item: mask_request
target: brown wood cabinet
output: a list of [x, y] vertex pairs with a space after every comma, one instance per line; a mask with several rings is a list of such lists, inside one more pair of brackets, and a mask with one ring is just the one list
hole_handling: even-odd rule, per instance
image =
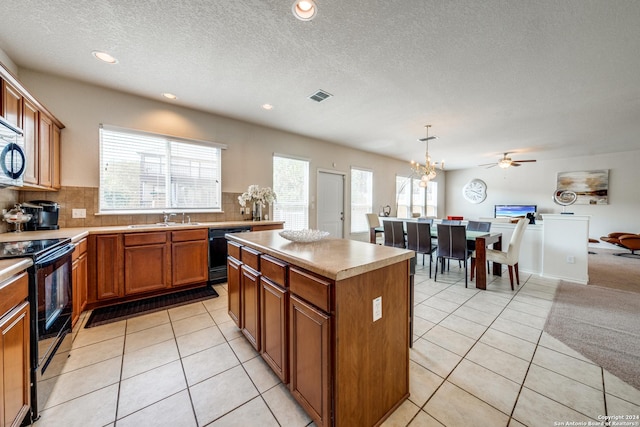
[[107, 234], [105, 235], [92, 235], [89, 239], [89, 252], [92, 266], [89, 281], [94, 285], [89, 288], [89, 301], [94, 303], [124, 296], [123, 285], [123, 259], [122, 234]]
[[240, 268], [241, 274], [240, 288], [241, 298], [241, 311], [240, 309], [242, 329], [241, 330], [243, 334], [257, 351], [260, 351], [260, 310], [259, 306], [260, 302], [260, 273], [244, 263]]
[[85, 309], [87, 302], [87, 286], [88, 274], [87, 251], [87, 239], [85, 238], [76, 243], [76, 246], [72, 256], [72, 295], [73, 303], [72, 326], [75, 325], [80, 315]]
[[260, 313], [261, 317], [261, 331], [262, 357], [285, 385], [289, 382], [289, 374], [288, 363], [289, 359], [288, 350], [288, 308], [289, 295], [287, 290], [279, 286], [263, 275], [261, 278], [261, 293], [260, 297], [261, 307]]
[[23, 119], [22, 126], [24, 133], [24, 139], [26, 162], [25, 172], [23, 177], [25, 184], [38, 185], [39, 160], [38, 139], [39, 113], [37, 107], [30, 101], [24, 98], [23, 105]]
[[13, 85], [8, 82], [3, 80], [2, 83], [2, 115], [8, 122], [18, 127], [22, 128], [22, 94]]
[[189, 285], [208, 281], [208, 229], [191, 229], [189, 230], [180, 230], [171, 232], [171, 250], [172, 286], [175, 287]]
[[124, 285], [125, 295], [133, 295], [168, 288], [170, 284], [170, 246], [166, 232], [152, 232], [148, 233], [124, 234]]
[[241, 277], [240, 269], [241, 265], [240, 261], [230, 256], [227, 258], [227, 280], [228, 302], [228, 313], [229, 315], [239, 328], [242, 328], [240, 311], [241, 305], [240, 283]]
[[47, 187], [52, 187], [52, 155], [53, 125], [52, 119], [43, 113], [39, 113], [38, 145], [39, 173], [38, 171], [39, 180], [38, 184]]
[[0, 283], [0, 312], [0, 413], [2, 417], [0, 421], [1, 426], [18, 426], [30, 411], [30, 367], [29, 363], [30, 339], [29, 304], [26, 300], [28, 295], [28, 279], [25, 272]]

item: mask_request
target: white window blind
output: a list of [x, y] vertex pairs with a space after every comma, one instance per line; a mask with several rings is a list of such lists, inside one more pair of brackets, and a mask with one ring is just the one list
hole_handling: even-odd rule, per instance
[[413, 178], [412, 181], [412, 209], [411, 211], [413, 215], [424, 216], [425, 214], [425, 203], [426, 199], [425, 196], [425, 188], [420, 186], [421, 180]]
[[221, 150], [225, 145], [191, 140], [113, 127], [100, 126], [100, 213], [159, 212], [169, 209], [179, 209], [183, 211], [221, 211]]
[[351, 168], [351, 232], [354, 233], [368, 231], [368, 222], [365, 214], [373, 212], [373, 174], [371, 171], [355, 168]]
[[285, 221], [284, 227], [287, 229], [300, 230], [309, 228], [309, 161], [291, 158], [274, 155], [273, 160], [273, 188], [277, 196], [277, 200], [274, 204], [274, 220], [279, 221]]

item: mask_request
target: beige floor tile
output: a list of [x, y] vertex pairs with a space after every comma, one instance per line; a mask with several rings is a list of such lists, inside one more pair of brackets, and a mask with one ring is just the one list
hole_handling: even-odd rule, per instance
[[531, 315], [539, 317], [546, 318], [548, 315], [551, 303], [549, 307], [542, 307], [538, 305], [534, 305], [523, 301], [514, 299], [507, 307], [510, 309], [514, 310]]
[[440, 385], [444, 382], [444, 378], [440, 377], [429, 370], [413, 361], [410, 361], [410, 395], [409, 399], [415, 404], [422, 407], [432, 395]]
[[227, 284], [226, 282], [222, 284], [217, 284], [213, 285], [214, 290], [219, 294], [218, 298], [222, 298], [226, 299], [226, 298], [228, 294], [227, 289]]
[[546, 317], [541, 317], [533, 315], [512, 309], [508, 307], [500, 314], [499, 318], [508, 320], [516, 322], [530, 327], [535, 328], [542, 330], [546, 321]]
[[123, 380], [180, 359], [175, 340], [168, 340], [163, 342], [142, 348], [138, 350], [124, 354], [121, 377]]
[[403, 427], [407, 426], [414, 417], [420, 412], [420, 408], [413, 403], [409, 400], [405, 400], [381, 425], [381, 427]]
[[465, 307], [472, 308], [479, 311], [497, 316], [505, 309], [504, 305], [494, 304], [493, 302], [489, 302], [479, 298], [472, 298], [464, 304]]
[[172, 322], [196, 315], [208, 313], [206, 309], [202, 302], [197, 302], [195, 303], [189, 304], [173, 308], [168, 310], [170, 318]]
[[262, 357], [256, 357], [242, 364], [244, 368], [260, 393], [264, 393], [264, 392], [280, 383], [280, 379], [267, 364]]
[[295, 400], [289, 392], [285, 385], [280, 384], [265, 392], [262, 396], [281, 426], [290, 426], [294, 427], [301, 426], [306, 426], [310, 424], [311, 419]]
[[636, 427], [640, 422], [640, 418], [633, 418], [625, 419], [625, 416], [636, 417], [640, 417], [640, 406], [632, 403], [628, 401], [609, 394], [606, 394], [607, 411], [609, 415], [619, 415], [623, 417], [617, 420], [621, 421], [634, 422]]
[[493, 314], [481, 311], [470, 307], [466, 303], [457, 310], [452, 314], [463, 318], [488, 327], [494, 321], [498, 314]]
[[133, 317], [134, 318], [127, 319], [127, 332], [128, 334], [146, 329], [164, 324], [171, 322], [170, 321], [169, 315], [167, 310], [162, 310], [156, 312], [145, 315]]
[[537, 344], [541, 335], [542, 331], [536, 328], [530, 327], [518, 322], [499, 317], [495, 321], [491, 326], [491, 328], [525, 340]]
[[413, 347], [410, 351], [410, 359], [443, 378], [447, 377], [450, 373], [460, 361], [462, 357], [422, 338], [415, 341]]
[[508, 421], [509, 417], [481, 400], [447, 381], [442, 385], [431, 399], [427, 403], [423, 409], [431, 416], [447, 427], [477, 426], [480, 419], [484, 425], [489, 426], [506, 426]]
[[556, 401], [587, 416], [595, 419], [597, 416], [605, 413], [604, 400], [602, 391], [597, 390], [572, 379], [563, 376], [547, 369], [531, 364], [524, 383], [524, 386]]
[[533, 360], [533, 363], [540, 366], [588, 385], [599, 390], [603, 390], [603, 380], [602, 369], [598, 366], [592, 364], [552, 350], [540, 346], [536, 350]]
[[186, 389], [186, 383], [180, 361], [175, 361], [133, 377], [121, 381], [117, 417], [118, 419], [124, 417], [181, 391]]
[[604, 381], [606, 393], [613, 395], [628, 401], [637, 405], [640, 405], [640, 390], [638, 390], [609, 372], [605, 368], [604, 373]]
[[90, 345], [73, 349], [69, 354], [62, 372], [68, 372], [88, 366], [123, 354], [124, 346], [124, 336], [120, 336], [115, 338], [100, 342]]
[[414, 316], [416, 316], [436, 324], [445, 318], [450, 313], [427, 306], [423, 303], [416, 306], [414, 310]]
[[439, 323], [439, 325], [447, 328], [454, 331], [473, 339], [476, 340], [486, 331], [487, 327], [466, 319], [460, 317], [455, 315], [450, 315]]
[[170, 323], [168, 323], [129, 334], [128, 333], [125, 339], [125, 353], [133, 352], [142, 348], [156, 344], [167, 340], [174, 339], [173, 329]]
[[237, 366], [190, 387], [190, 394], [196, 414], [198, 425], [203, 426], [221, 417], [247, 402], [258, 396], [258, 392], [248, 376], [241, 366]]
[[554, 337], [543, 331], [540, 338], [539, 345], [573, 357], [590, 363], [594, 364], [592, 361], [577, 351], [571, 348]]
[[141, 427], [145, 426], [162, 427], [197, 427], [195, 416], [187, 390], [183, 390], [127, 416], [118, 420], [117, 427]]
[[478, 293], [474, 291], [470, 292], [461, 292], [454, 290], [457, 288], [449, 288], [442, 291], [437, 294], [437, 298], [455, 303], [459, 305], [462, 305], [475, 295]]
[[436, 420], [425, 412], [421, 410], [411, 422], [409, 425], [411, 427], [443, 427], [443, 425]]
[[447, 380], [506, 414], [510, 414], [515, 404], [520, 388], [519, 384], [483, 367], [465, 359], [463, 359]]
[[542, 299], [531, 296], [526, 294], [518, 293], [513, 299], [514, 302], [520, 302], [540, 307], [549, 309], [553, 306], [553, 302], [546, 299]]
[[474, 344], [475, 340], [454, 331], [438, 325], [436, 325], [423, 336], [423, 338], [440, 346], [461, 356], [464, 356]]
[[229, 341], [229, 344], [238, 358], [243, 363], [253, 358], [258, 356], [258, 354], [249, 342], [244, 336], [240, 336], [242, 337]]
[[532, 359], [536, 345], [532, 343], [502, 332], [490, 328], [485, 333], [478, 341], [483, 343], [502, 350], [528, 361]]
[[172, 322], [172, 324], [175, 336], [178, 337], [184, 335], [203, 329], [215, 326], [215, 323], [209, 313], [206, 313], [182, 319]]
[[447, 313], [451, 313], [457, 309], [460, 305], [459, 303], [453, 302], [443, 299], [439, 297], [440, 293], [435, 296], [433, 296], [422, 303], [425, 305], [434, 308]]
[[210, 312], [219, 309], [228, 309], [228, 299], [226, 295], [215, 298], [208, 299], [202, 302], [206, 309], [206, 310]]
[[105, 341], [116, 337], [125, 335], [126, 321], [120, 321], [87, 329], [85, 328], [79, 331], [73, 342], [72, 348], [77, 348], [88, 345], [94, 344], [101, 341]]
[[200, 351], [225, 343], [226, 341], [224, 337], [217, 326], [213, 326], [208, 328], [177, 337], [176, 340], [181, 357], [185, 357]]
[[512, 418], [509, 422], [508, 427], [528, 427], [523, 424]]
[[523, 424], [530, 427], [559, 425], [561, 424], [554, 424], [568, 421], [579, 422], [588, 422], [591, 418], [538, 393], [527, 388], [523, 388], [519, 397], [512, 417]]
[[40, 419], [33, 425], [36, 427], [49, 427], [53, 426], [76, 427], [101, 427], [114, 421], [118, 394], [118, 384], [114, 384], [50, 408], [40, 412]]
[[182, 362], [187, 383], [191, 386], [216, 375], [240, 364], [240, 363], [228, 344], [224, 343], [214, 347], [209, 348], [200, 352], [182, 358]]
[[261, 397], [257, 397], [246, 403], [208, 425], [208, 427], [235, 427], [256, 425], [258, 419], [260, 427], [279, 427], [278, 423]]
[[48, 398], [41, 399], [42, 404], [46, 401], [44, 408], [48, 408], [76, 398], [114, 384], [117, 384], [120, 378], [120, 374], [122, 355], [114, 358], [63, 374], [51, 379], [39, 383], [39, 395], [48, 396]]
[[237, 325], [232, 321], [226, 322], [217, 324], [221, 332], [224, 336], [227, 341], [230, 341], [243, 336]]
[[465, 358], [494, 372], [519, 384], [523, 382], [529, 366], [529, 362], [498, 349], [482, 343], [483, 342], [477, 342]]
[[210, 311], [210, 314], [216, 324], [219, 324], [233, 320], [232, 319], [228, 313], [228, 308], [224, 307], [225, 308], [219, 308], [215, 310]]
[[414, 316], [413, 321], [413, 332], [414, 336], [418, 336], [419, 337], [423, 335], [428, 331], [435, 326], [435, 324], [422, 318], [418, 316]]

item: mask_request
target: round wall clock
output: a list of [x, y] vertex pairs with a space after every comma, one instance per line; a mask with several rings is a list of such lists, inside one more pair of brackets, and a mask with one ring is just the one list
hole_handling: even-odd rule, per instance
[[471, 203], [479, 203], [483, 202], [486, 198], [486, 191], [487, 187], [484, 181], [477, 179], [472, 179], [463, 187], [462, 192], [465, 199]]

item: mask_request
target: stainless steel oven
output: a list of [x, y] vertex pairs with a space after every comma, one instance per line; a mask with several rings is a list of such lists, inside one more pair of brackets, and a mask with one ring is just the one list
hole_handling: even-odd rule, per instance
[[[31, 396], [32, 421], [36, 420], [48, 397], [48, 394], [53, 388], [51, 383], [64, 367], [64, 363], [52, 363], [57, 353], [64, 353], [65, 357], [71, 346], [72, 291], [72, 254], [74, 246], [69, 239], [37, 240], [0, 243], [0, 258], [31, 257], [34, 264], [27, 270], [29, 278], [29, 296], [31, 323], [31, 375], [32, 379]], [[48, 381], [47, 387], [40, 387], [41, 381]]]

